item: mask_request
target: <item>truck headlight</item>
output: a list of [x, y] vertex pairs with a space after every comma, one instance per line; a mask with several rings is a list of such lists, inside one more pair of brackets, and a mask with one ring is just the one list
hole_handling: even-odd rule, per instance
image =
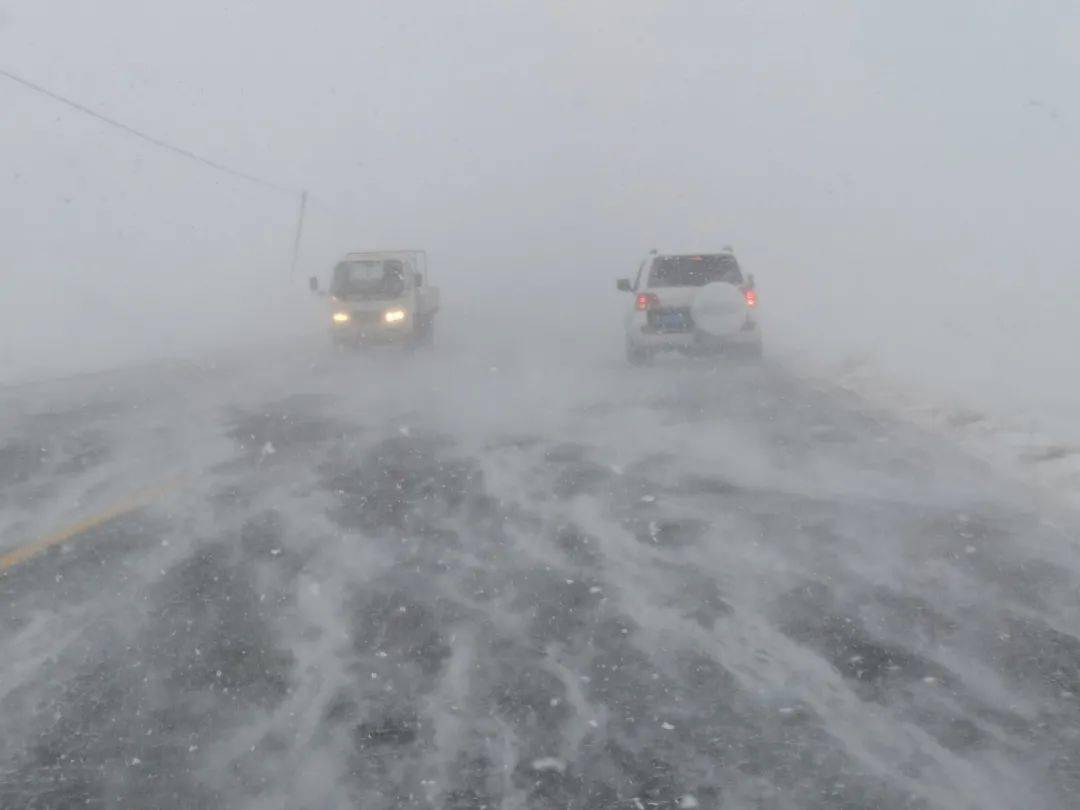
[[385, 323], [390, 324], [395, 324], [403, 321], [406, 317], [406, 310], [399, 308], [393, 308], [385, 311], [383, 318]]
[[332, 318], [333, 322], [337, 324], [343, 324], [349, 322], [351, 318], [350, 314], [347, 312], [340, 311], [333, 313]]

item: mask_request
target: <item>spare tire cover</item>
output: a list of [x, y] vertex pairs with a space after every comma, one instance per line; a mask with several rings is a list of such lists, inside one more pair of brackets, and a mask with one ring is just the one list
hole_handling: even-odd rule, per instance
[[726, 282], [714, 282], [703, 286], [696, 296], [691, 307], [691, 315], [697, 328], [709, 334], [717, 336], [728, 335], [741, 329], [746, 319], [746, 303], [742, 291], [736, 286]]

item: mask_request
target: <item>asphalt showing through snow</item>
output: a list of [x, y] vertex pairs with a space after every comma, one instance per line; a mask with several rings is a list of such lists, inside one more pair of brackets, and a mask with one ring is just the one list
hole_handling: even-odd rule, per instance
[[631, 371], [616, 363], [499, 366], [442, 357], [338, 356], [299, 351], [235, 368], [167, 367], [4, 392], [0, 446], [0, 765], [0, 807], [568, 808], [1069, 808], [1080, 793], [1080, 574], [1075, 523], [931, 436], [891, 421], [849, 396], [809, 385], [772, 366], [676, 364]]

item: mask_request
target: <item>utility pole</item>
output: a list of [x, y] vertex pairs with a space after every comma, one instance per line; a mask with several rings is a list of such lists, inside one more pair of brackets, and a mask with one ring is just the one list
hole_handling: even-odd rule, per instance
[[290, 276], [295, 275], [301, 242], [307, 202], [308, 196], [308, 192], [305, 190], [301, 192], [298, 219], [293, 249]]

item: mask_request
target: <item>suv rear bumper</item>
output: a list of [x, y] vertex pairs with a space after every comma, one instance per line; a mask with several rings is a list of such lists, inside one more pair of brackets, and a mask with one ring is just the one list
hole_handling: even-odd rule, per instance
[[727, 350], [737, 350], [750, 349], [761, 345], [762, 340], [760, 331], [754, 322], [748, 322], [748, 327], [721, 337], [712, 336], [699, 330], [684, 332], [657, 332], [646, 326], [635, 325], [628, 334], [628, 343], [637, 349], [649, 352], [675, 352], [687, 354], [700, 354], [721, 353]]

